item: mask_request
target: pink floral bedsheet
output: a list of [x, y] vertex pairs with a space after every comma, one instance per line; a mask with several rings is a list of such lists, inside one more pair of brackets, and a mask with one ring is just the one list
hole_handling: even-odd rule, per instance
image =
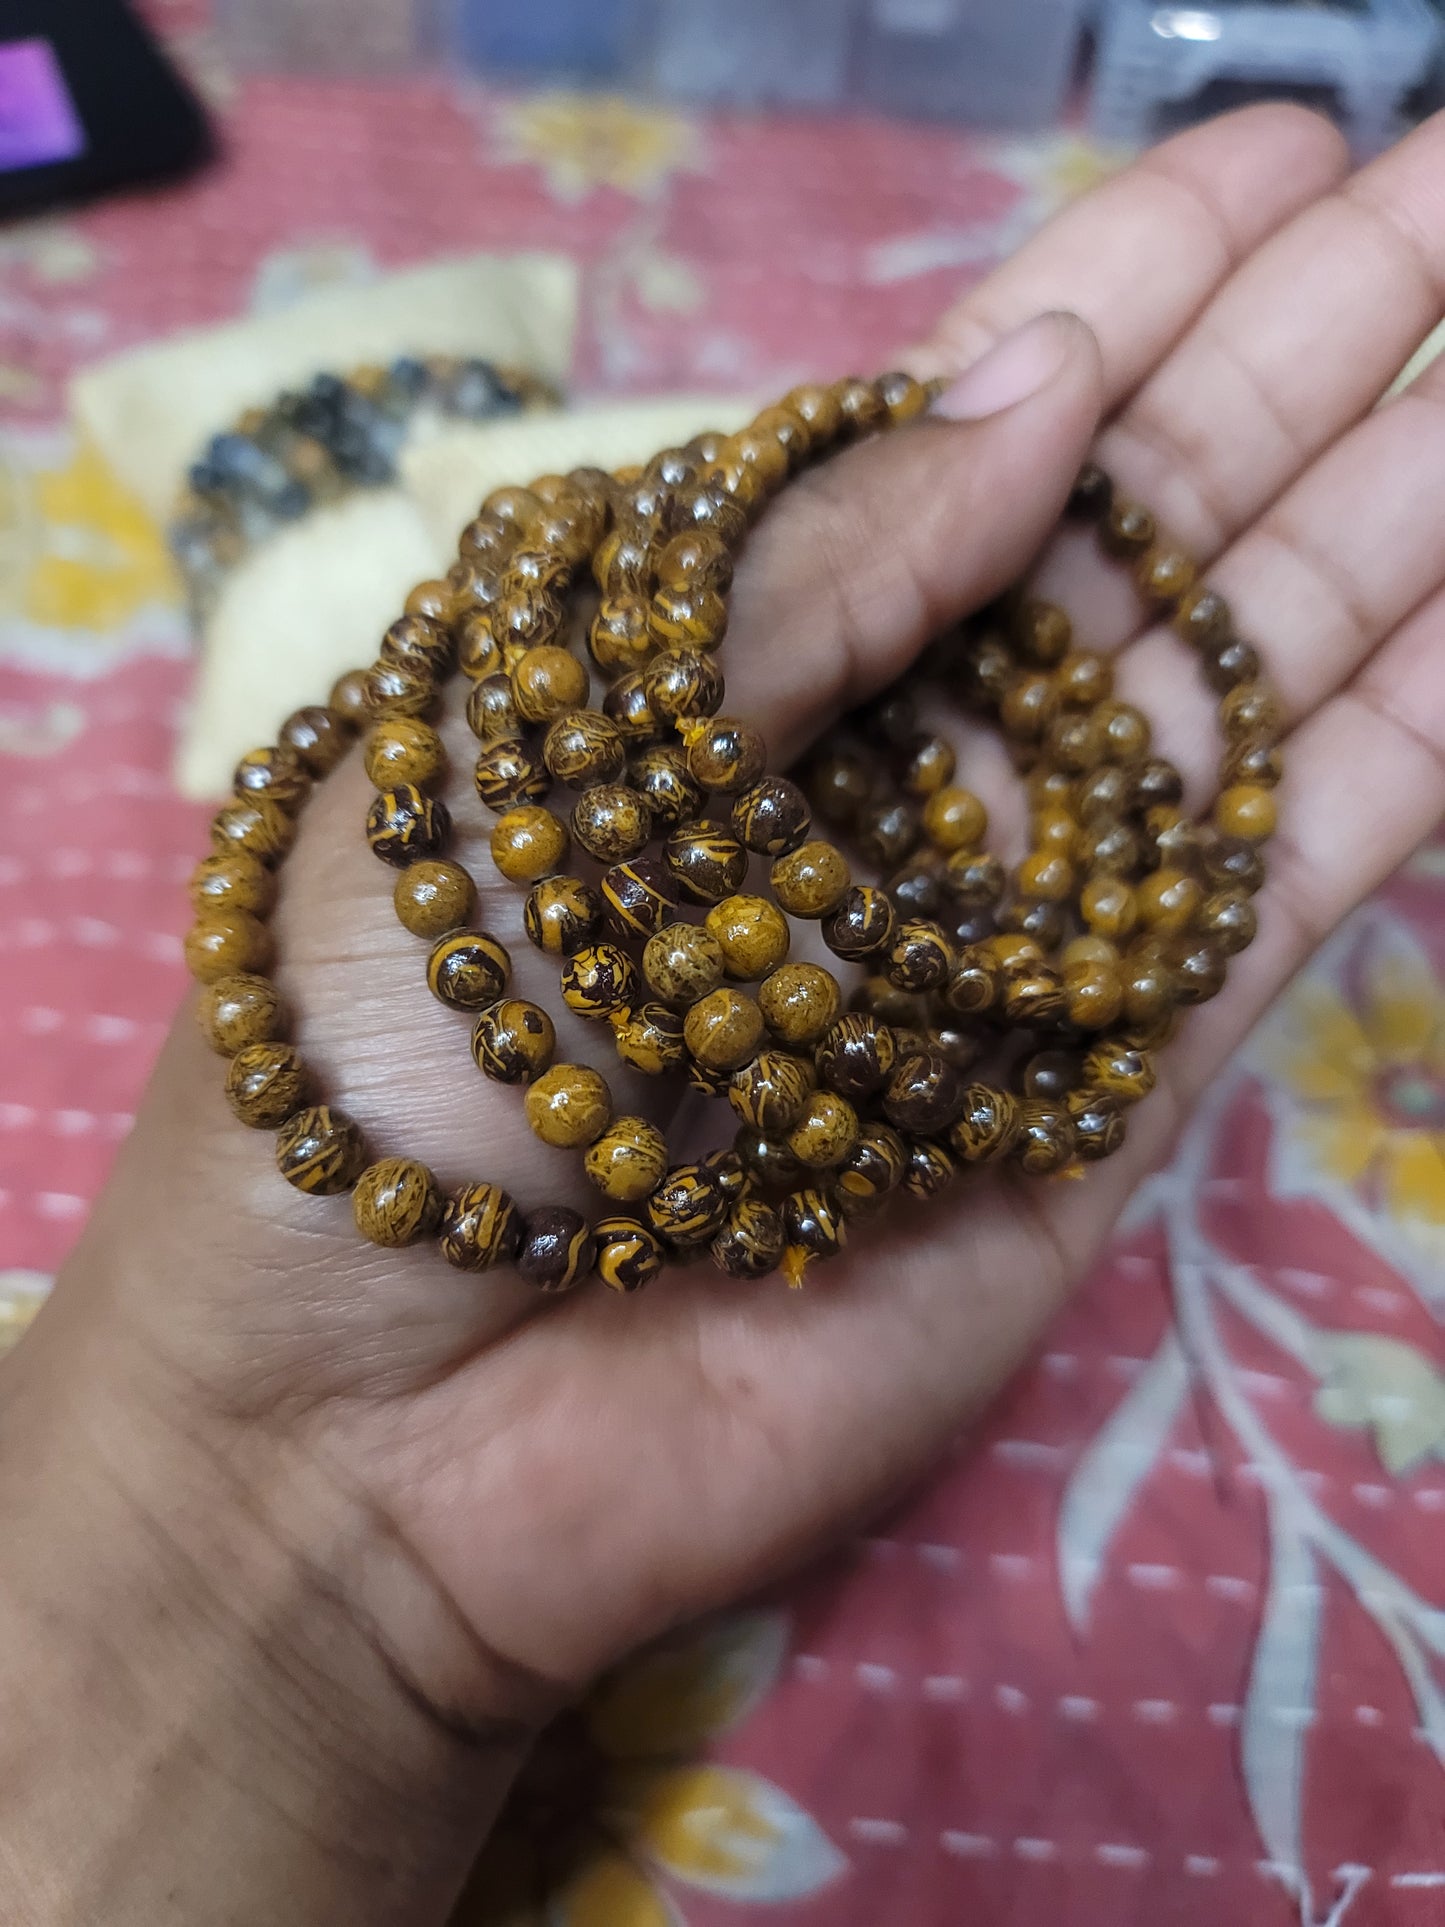
[[[901, 1514], [768, 1606], [737, 1613], [626, 1670], [549, 1742], [490, 1858], [469, 1918], [562, 1927], [785, 1927], [1014, 1927], [1445, 1922], [1445, 997], [1445, 850], [1428, 849], [1346, 930], [1222, 1078], [1168, 1171], [1140, 1198], [1111, 1255], [994, 1415]], [[172, 328], [284, 303], [299, 291], [457, 249], [538, 245], [572, 252], [586, 271], [579, 388], [761, 387], [884, 358], [1099, 165], [1069, 136], [1023, 146], [875, 123], [707, 123], [595, 101], [508, 102], [427, 82], [374, 87], [230, 81], [192, 34], [188, 49], [227, 119], [228, 164], [190, 188], [0, 233], [0, 759], [12, 832], [0, 861], [0, 1321], [18, 1331], [65, 1254], [113, 1156], [181, 988], [182, 890], [202, 826], [166, 775], [188, 672], [188, 642], [159, 533], [69, 432], [61, 384], [79, 361]]]

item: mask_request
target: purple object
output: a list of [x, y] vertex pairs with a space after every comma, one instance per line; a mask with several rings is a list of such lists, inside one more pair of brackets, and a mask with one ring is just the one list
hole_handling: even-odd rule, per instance
[[0, 169], [14, 170], [71, 159], [85, 151], [86, 137], [55, 53], [49, 41], [36, 37], [0, 44]]

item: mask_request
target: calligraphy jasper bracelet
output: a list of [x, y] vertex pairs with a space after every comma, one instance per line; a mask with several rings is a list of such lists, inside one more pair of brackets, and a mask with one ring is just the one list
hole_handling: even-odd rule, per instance
[[[950, 742], [922, 727], [907, 678], [830, 730], [791, 778], [770, 774], [757, 728], [726, 713], [719, 661], [735, 554], [767, 500], [810, 460], [924, 412], [930, 392], [905, 375], [796, 389], [736, 436], [705, 435], [616, 476], [583, 469], [489, 495], [446, 579], [416, 588], [373, 664], [285, 723], [278, 744], [245, 757], [191, 888], [199, 917], [186, 943], [208, 1039], [229, 1061], [226, 1095], [244, 1123], [276, 1131], [280, 1173], [304, 1192], [351, 1192], [359, 1232], [384, 1247], [436, 1236], [449, 1263], [471, 1272], [509, 1263], [541, 1290], [564, 1291], [592, 1274], [626, 1291], [703, 1252], [732, 1277], [802, 1276], [898, 1193], [931, 1198], [968, 1166], [1008, 1163], [1031, 1175], [1074, 1174], [1117, 1149], [1181, 1009], [1218, 993], [1229, 957], [1251, 941], [1279, 770], [1280, 712], [1224, 602], [1096, 466], [1080, 474], [1068, 506], [1195, 650], [1220, 702], [1226, 747], [1210, 821], [1185, 816], [1179, 773], [1152, 752], [1148, 719], [1114, 695], [1108, 661], [1075, 646], [1065, 612], [1017, 591], [932, 644], [913, 673], [997, 724], [1028, 787], [1032, 841], [1012, 876], [985, 847], [986, 811], [956, 777]], [[359, 1126], [316, 1098], [270, 978], [267, 918], [301, 805], [360, 730], [375, 796], [365, 823], [371, 850], [396, 870], [397, 917], [424, 944], [430, 992], [472, 1020], [472, 1056], [488, 1079], [514, 1086], [541, 1143], [577, 1152], [604, 1209], [594, 1223], [565, 1205], [521, 1205], [487, 1181], [445, 1193], [426, 1166], [401, 1156], [370, 1163]], [[557, 1031], [545, 1007], [509, 993], [510, 957], [495, 936], [474, 928], [475, 880], [446, 853], [451, 819], [434, 791], [447, 760], [434, 719], [450, 673], [461, 671], [495, 869], [525, 892], [525, 938], [558, 963], [562, 1003], [604, 1030], [628, 1071], [702, 1090], [726, 1108], [728, 1144], [694, 1161], [671, 1163], [664, 1128], [645, 1114], [617, 1114], [610, 1082], [592, 1065], [556, 1061]], [[856, 978], [848, 994], [832, 970], [788, 955], [801, 921]]]

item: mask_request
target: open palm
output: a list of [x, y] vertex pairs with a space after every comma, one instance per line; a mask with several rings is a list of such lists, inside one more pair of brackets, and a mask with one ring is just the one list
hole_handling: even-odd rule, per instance
[[[865, 1233], [802, 1294], [678, 1270], [630, 1301], [594, 1289], [543, 1305], [510, 1275], [459, 1276], [431, 1248], [392, 1254], [361, 1245], [346, 1201], [298, 1198], [275, 1176], [268, 1137], [239, 1130], [223, 1105], [220, 1067], [185, 1017], [171, 1040], [140, 1123], [77, 1258], [29, 1343], [123, 1353], [160, 1410], [232, 1429], [235, 1456], [270, 1494], [283, 1482], [331, 1493], [382, 1549], [354, 1560], [365, 1611], [420, 1690], [464, 1717], [485, 1704], [498, 1667], [569, 1688], [643, 1636], [750, 1587], [879, 1504], [992, 1393], [1092, 1258], [1212, 1073], [1323, 935], [1433, 828], [1445, 801], [1445, 363], [1382, 411], [1372, 407], [1440, 316], [1445, 275], [1445, 119], [1351, 178], [1338, 136], [1311, 115], [1268, 107], [1177, 138], [1070, 210], [947, 315], [912, 367], [950, 377], [1007, 331], [1054, 310], [1058, 371], [1034, 397], [983, 420], [926, 422], [844, 455], [789, 490], [757, 530], [740, 568], [725, 659], [731, 709], [762, 721], [779, 768], [842, 708], [896, 677], [931, 636], [1016, 576], [1046, 539], [1088, 447], [1202, 561], [1261, 651], [1287, 712], [1286, 775], [1258, 939], [1217, 1001], [1189, 1016], [1122, 1154], [1075, 1185], [976, 1175], [939, 1204]], [[447, 1185], [485, 1176], [529, 1204], [581, 1195], [578, 1163], [530, 1138], [517, 1095], [476, 1077], [461, 1021], [426, 998], [419, 950], [399, 928], [361, 830], [368, 789], [353, 757], [317, 795], [286, 873], [277, 936], [302, 1050], [376, 1149], [424, 1158]], [[1091, 645], [1117, 652], [1118, 679], [1204, 803], [1216, 756], [1211, 702], [1181, 644], [1140, 624], [1128, 587], [1066, 533], [1045, 553], [1041, 577]], [[481, 913], [552, 1007], [556, 978], [519, 938], [519, 895], [494, 880]], [[988, 792], [1004, 761], [968, 738], [965, 778]], [[458, 800], [464, 861], [478, 858], [483, 824]]]

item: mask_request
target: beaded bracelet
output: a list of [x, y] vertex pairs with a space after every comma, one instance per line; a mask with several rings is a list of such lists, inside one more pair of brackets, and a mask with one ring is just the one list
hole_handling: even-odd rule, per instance
[[270, 406], [248, 409], [231, 428], [214, 436], [191, 469], [169, 533], [172, 553], [185, 582], [193, 616], [201, 618], [214, 603], [225, 575], [252, 547], [320, 505], [358, 490], [395, 483], [400, 452], [421, 417], [430, 412], [446, 419], [481, 422], [560, 404], [554, 389], [524, 369], [504, 368], [480, 358], [405, 357], [385, 366], [363, 366], [344, 376], [317, 374], [303, 391], [282, 393]]
[[[492, 493], [466, 531], [447, 581], [419, 585], [370, 669], [341, 679], [327, 707], [290, 718], [278, 746], [246, 757], [191, 890], [200, 916], [187, 944], [208, 1037], [230, 1060], [226, 1093], [245, 1123], [277, 1128], [280, 1171], [303, 1191], [350, 1189], [362, 1235], [389, 1247], [437, 1233], [449, 1262], [473, 1271], [510, 1261], [539, 1289], [567, 1290], [592, 1271], [626, 1291], [706, 1248], [725, 1274], [800, 1279], [897, 1191], [930, 1198], [963, 1167], [1008, 1161], [1030, 1174], [1076, 1173], [1123, 1142], [1126, 1107], [1147, 1094], [1178, 1009], [1218, 993], [1229, 957], [1250, 942], [1279, 768], [1280, 712], [1222, 600], [1095, 465], [1082, 471], [1068, 505], [1197, 651], [1220, 700], [1226, 745], [1211, 823], [1185, 818], [1179, 773], [1151, 752], [1148, 719], [1113, 696], [1110, 664], [1075, 646], [1064, 611], [1016, 591], [933, 644], [912, 674], [824, 735], [793, 778], [770, 775], [757, 729], [720, 713], [725, 691], [717, 663], [735, 550], [772, 493], [831, 446], [918, 416], [930, 393], [906, 375], [795, 390], [736, 437], [706, 435], [613, 477], [585, 469]], [[429, 944], [425, 978], [434, 996], [471, 1017], [474, 1061], [494, 1081], [522, 1086], [529, 1125], [544, 1144], [581, 1151], [586, 1175], [615, 1211], [595, 1223], [561, 1205], [523, 1213], [499, 1186], [469, 1184], [446, 1198], [425, 1166], [394, 1157], [368, 1167], [358, 1127], [312, 1096], [269, 979], [265, 917], [301, 801], [365, 724], [371, 849], [400, 872], [393, 896], [402, 925]], [[665, 1135], [644, 1116], [616, 1116], [608, 1081], [592, 1066], [555, 1062], [556, 1029], [542, 1005], [507, 994], [511, 958], [493, 934], [474, 930], [475, 880], [445, 853], [451, 818], [432, 789], [447, 761], [431, 716], [451, 670], [462, 671], [495, 867], [527, 891], [522, 927], [536, 948], [557, 958], [567, 1007], [608, 1024], [621, 1062], [651, 1077], [680, 1072], [735, 1113], [732, 1147], [669, 1168]], [[925, 677], [998, 726], [1027, 781], [1032, 847], [1011, 878], [987, 850], [985, 806], [958, 783], [948, 740], [920, 730], [910, 684]], [[846, 1008], [836, 975], [788, 954], [796, 922], [813, 921], [834, 957], [866, 970]], [[567, 644], [591, 577], [598, 599], [585, 629], [592, 670]], [[812, 832], [815, 816], [848, 843], [880, 882], [857, 882], [843, 849]], [[558, 784], [574, 793], [567, 818], [548, 805]], [[600, 707], [588, 706], [594, 671], [607, 685]], [[744, 887], [765, 862], [768, 892]]]

